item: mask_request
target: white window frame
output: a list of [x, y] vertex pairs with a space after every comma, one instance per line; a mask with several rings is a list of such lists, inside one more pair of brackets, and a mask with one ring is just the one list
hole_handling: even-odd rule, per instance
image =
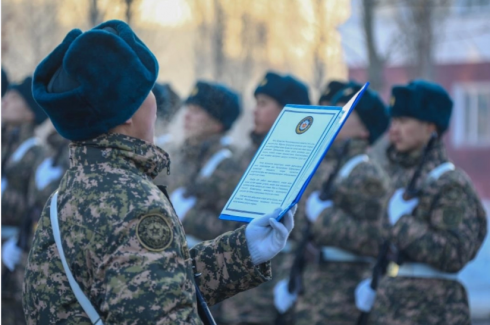
[[[490, 147], [490, 137], [487, 139], [478, 139], [476, 134], [477, 130], [474, 130], [474, 133], [472, 137], [467, 137], [467, 133], [465, 129], [466, 124], [465, 105], [465, 94], [470, 93], [476, 93], [485, 92], [490, 94], [490, 81], [486, 82], [470, 82], [456, 83], [453, 88], [454, 102], [452, 124], [452, 141], [455, 147], [470, 147], [475, 148]], [[478, 117], [476, 108], [472, 108], [471, 119], [473, 120], [471, 124], [476, 124]]]

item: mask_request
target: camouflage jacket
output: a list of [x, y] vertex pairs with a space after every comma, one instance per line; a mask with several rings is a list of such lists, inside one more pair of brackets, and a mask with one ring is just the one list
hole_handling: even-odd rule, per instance
[[[487, 231], [485, 211], [469, 178], [461, 169], [446, 172], [435, 181], [430, 181], [428, 175], [432, 170], [448, 160], [442, 141], [438, 142], [429, 155], [427, 162], [424, 166], [416, 187], [419, 191], [419, 204], [411, 215], [402, 216], [398, 221], [389, 231], [388, 237], [403, 253], [407, 260], [426, 263], [442, 271], [449, 272], [456, 272], [462, 269], [470, 260], [474, 258], [484, 239]], [[391, 147], [387, 150], [390, 163], [388, 170], [395, 188], [406, 187], [412, 176], [420, 159], [421, 153], [417, 152], [410, 154], [399, 154]]]
[[[318, 218], [312, 228], [313, 240], [318, 246], [334, 246], [361, 255], [376, 256], [382, 235], [382, 222], [389, 191], [389, 180], [387, 174], [370, 158], [356, 165], [345, 178], [336, 175], [333, 185], [332, 196], [333, 206], [324, 210]], [[341, 172], [346, 163], [356, 156], [366, 154], [368, 143], [363, 140], [351, 139], [348, 145], [347, 153], [340, 158], [329, 154], [323, 164], [323, 177], [331, 173], [338, 159], [341, 159]], [[337, 151], [342, 144], [335, 142], [330, 151]], [[328, 174], [324, 171], [329, 169]], [[326, 181], [326, 177], [322, 181]]]
[[[318, 246], [332, 246], [359, 255], [375, 257], [382, 234], [382, 221], [389, 191], [389, 178], [372, 159], [360, 162], [347, 173], [348, 163], [367, 153], [368, 141], [352, 139], [348, 142], [335, 142], [322, 162], [309, 185], [301, 202], [302, 210], [312, 191], [325, 191], [324, 186], [332, 173], [338, 165], [340, 169], [333, 182], [332, 187], [329, 191], [333, 206], [324, 210], [311, 228], [314, 243]], [[369, 276], [370, 264], [365, 262], [343, 262], [326, 260], [319, 263], [307, 263], [303, 277], [304, 292], [298, 300], [294, 313], [296, 324], [323, 324], [327, 321], [332, 324], [355, 324], [358, 314], [354, 298], [354, 292], [357, 285], [363, 278]]]
[[235, 169], [233, 159], [234, 150], [228, 143], [227, 137], [215, 136], [197, 145], [184, 145], [177, 160], [180, 162], [172, 168], [172, 174], [169, 178], [175, 177], [175, 181], [170, 181], [170, 188], [184, 187], [187, 195], [196, 197], [196, 203], [186, 214], [182, 222], [186, 233], [200, 240], [210, 240], [228, 231], [234, 230], [243, 224], [217, 219], [237, 184], [232, 176]]
[[18, 140], [13, 143], [11, 147], [10, 153], [3, 153], [8, 156], [5, 166], [2, 166], [2, 204], [1, 208], [2, 214], [2, 225], [20, 226], [27, 211], [28, 201], [28, 189], [30, 180], [34, 173], [36, 162], [44, 156], [44, 149], [39, 139], [34, 136], [34, 126], [31, 124], [21, 126], [18, 130]]
[[[225, 234], [215, 240], [201, 243], [191, 250], [187, 247], [184, 230], [165, 195], [151, 180], [170, 163], [167, 154], [158, 147], [137, 139], [117, 134], [101, 135], [95, 139], [71, 144], [70, 151], [71, 166], [62, 179], [58, 194], [58, 215], [63, 246], [67, 261], [76, 280], [85, 294], [102, 317], [105, 324], [201, 324], [197, 311], [194, 284], [198, 285], [206, 301], [211, 305], [270, 279], [271, 272], [269, 263], [258, 266], [253, 266], [246, 242], [244, 227]], [[54, 240], [49, 216], [50, 206], [49, 200], [44, 209], [36, 232], [25, 275], [23, 304], [28, 324], [49, 324], [62, 322], [66, 324], [91, 324], [74, 296], [64, 272]]]
[[[485, 212], [468, 176], [460, 169], [444, 172], [436, 181], [427, 177], [432, 170], [448, 160], [442, 143], [438, 142], [429, 154], [416, 184], [419, 194], [419, 202], [412, 214], [402, 216], [394, 226], [387, 226], [387, 237], [401, 252], [402, 261], [428, 264], [439, 271], [452, 273], [460, 271], [468, 262], [474, 258], [484, 239], [487, 229]], [[385, 276], [380, 282], [376, 301], [371, 312], [369, 324], [453, 324], [470, 324], [470, 316], [466, 291], [459, 282], [439, 278], [395, 277]], [[387, 152], [389, 163], [386, 167], [392, 179], [395, 188], [406, 188], [421, 159], [421, 151], [404, 154], [396, 152], [393, 147], [388, 147]]]

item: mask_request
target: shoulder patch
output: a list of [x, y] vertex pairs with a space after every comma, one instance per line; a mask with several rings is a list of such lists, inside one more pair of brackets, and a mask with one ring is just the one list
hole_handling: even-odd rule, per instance
[[155, 214], [149, 214], [151, 215], [146, 215], [141, 218], [137, 226], [136, 232], [138, 240], [144, 247], [150, 251], [162, 251], [169, 246], [173, 239], [173, 235], [172, 228], [169, 222], [163, 215]]

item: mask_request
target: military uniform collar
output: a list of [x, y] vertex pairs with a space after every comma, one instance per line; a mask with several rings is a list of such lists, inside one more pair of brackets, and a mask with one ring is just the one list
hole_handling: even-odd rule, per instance
[[253, 131], [250, 134], [250, 138], [253, 145], [258, 149], [264, 140], [267, 134], [258, 134]]
[[[424, 149], [416, 150], [409, 152], [398, 152], [392, 144], [387, 149], [387, 156], [392, 164], [397, 164], [405, 168], [410, 168], [416, 166], [421, 160]], [[444, 162], [449, 161], [442, 141], [439, 138], [436, 142], [432, 150], [428, 154], [427, 161], [432, 163], [429, 165], [436, 164], [440, 164]]]
[[201, 160], [205, 156], [207, 152], [215, 152], [218, 148], [223, 147], [222, 141], [221, 141], [225, 134], [217, 134], [209, 137], [202, 141], [197, 142], [185, 141], [182, 147], [182, 151], [186, 159], [197, 160]]
[[46, 142], [55, 150], [65, 146], [69, 143], [69, 141], [61, 136], [58, 132], [54, 131], [48, 135], [46, 139]]
[[116, 168], [125, 169], [135, 169], [140, 172], [153, 179], [165, 168], [170, 172], [170, 162], [169, 155], [163, 150], [157, 146], [143, 140], [120, 134], [105, 134], [87, 141], [73, 142], [70, 146], [70, 152], [71, 168], [80, 165], [86, 166], [106, 163]]
[[[333, 160], [335, 161], [339, 159], [346, 161], [353, 157], [361, 154], [365, 154], [369, 145], [368, 141], [364, 139], [358, 139], [352, 138], [354, 139], [344, 140], [338, 140], [334, 141], [334, 142], [324, 158], [326, 160]], [[346, 151], [340, 158], [342, 152], [345, 145], [347, 146]], [[348, 141], [347, 145], [346, 142], [346, 141]]]

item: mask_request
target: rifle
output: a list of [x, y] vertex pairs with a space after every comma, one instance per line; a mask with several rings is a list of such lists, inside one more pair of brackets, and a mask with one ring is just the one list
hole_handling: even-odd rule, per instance
[[[216, 323], [214, 319], [200, 290], [197, 284], [195, 285], [196, 291], [197, 301], [198, 313], [200, 318], [204, 325], [216, 325]], [[195, 277], [201, 276], [200, 275], [200, 274], [195, 275]]]
[[[399, 255], [396, 247], [386, 240], [380, 245], [380, 247], [376, 262], [373, 268], [370, 286], [371, 289], [376, 292], [381, 278], [386, 272], [391, 257]], [[404, 192], [403, 197], [406, 201], [418, 196], [420, 190], [416, 188], [416, 184], [425, 165], [428, 155], [432, 150], [438, 138], [437, 132], [433, 132], [427, 144], [424, 149], [421, 159], [411, 179]], [[358, 318], [357, 325], [365, 325], [367, 324], [370, 312], [366, 312], [362, 311]]]
[[[306, 222], [300, 242], [296, 250], [294, 260], [290, 270], [288, 286], [288, 292], [293, 293], [298, 292], [300, 295], [303, 291], [303, 278], [302, 276], [307, 263], [306, 253], [307, 247], [311, 240], [311, 222], [305, 217]], [[349, 138], [338, 151], [337, 154], [338, 159], [334, 169], [327, 179], [322, 185], [320, 196], [320, 199], [324, 201], [331, 199], [333, 196], [333, 185], [337, 175], [339, 172], [342, 165], [342, 157], [345, 156], [349, 148], [350, 140]], [[275, 324], [278, 325], [286, 324], [286, 319], [285, 314], [277, 313]]]

